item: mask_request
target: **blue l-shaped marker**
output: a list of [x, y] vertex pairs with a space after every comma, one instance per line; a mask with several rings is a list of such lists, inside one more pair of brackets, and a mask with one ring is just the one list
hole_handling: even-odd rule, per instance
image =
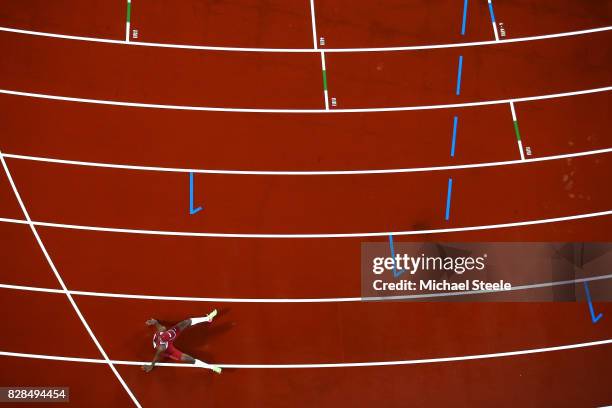
[[202, 206], [195, 208], [194, 207], [194, 173], [190, 171], [189, 176], [189, 207], [190, 215], [193, 215], [202, 210]]
[[603, 316], [603, 315], [604, 314], [600, 313], [596, 316], [595, 315], [594, 309], [589, 289], [588, 284], [588, 282], [584, 281], [584, 285], [588, 303], [590, 313], [592, 321], [593, 324], [597, 323]]
[[393, 259], [394, 259], [393, 270], [393, 274], [394, 278], [397, 278], [403, 274], [406, 270], [399, 269], [399, 271], [396, 267], [395, 260], [395, 255], [393, 239], [393, 235], [389, 234], [389, 242], [391, 254]]

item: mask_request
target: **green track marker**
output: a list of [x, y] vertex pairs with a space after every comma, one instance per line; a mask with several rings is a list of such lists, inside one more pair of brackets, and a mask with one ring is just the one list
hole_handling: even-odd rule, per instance
[[325, 90], [329, 89], [327, 88], [327, 84], [326, 71], [324, 70], [322, 71], [323, 75], [323, 84], [324, 90]]
[[521, 138], [519, 129], [518, 125], [518, 121], [514, 121], [514, 126], [516, 137], [518, 141], [521, 141]]
[[131, 0], [127, 0], [127, 7], [126, 20], [125, 37], [125, 41], [128, 42], [130, 41], [130, 28], [131, 22], [130, 24], [131, 16]]

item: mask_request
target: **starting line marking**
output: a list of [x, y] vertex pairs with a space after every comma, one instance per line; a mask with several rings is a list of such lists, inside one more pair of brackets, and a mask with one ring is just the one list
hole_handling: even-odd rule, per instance
[[333, 238], [378, 237], [392, 235], [396, 236], [409, 235], [425, 235], [441, 233], [476, 231], [537, 225], [585, 219], [612, 215], [612, 210], [579, 214], [552, 218], [506, 223], [461, 227], [420, 230], [375, 232], [341, 233], [317, 234], [268, 234], [199, 232], [152, 230], [121, 228], [91, 226], [35, 221], [28, 221], [10, 218], [0, 218], [0, 222], [31, 225], [45, 227], [104, 232], [139, 234], [144, 235], [175, 236], [205, 237], [214, 238], [247, 238], [252, 239], [256, 238], [269, 239], [300, 239]]
[[[234, 364], [214, 363], [221, 368], [245, 369], [296, 369], [319, 368], [340, 368], [363, 367], [407, 365], [438, 363], [497, 358], [576, 349], [612, 344], [612, 339], [606, 339], [597, 341], [540, 348], [494, 353], [470, 355], [435, 358], [406, 360], [370, 362], [341, 363], [299, 364]], [[0, 351], [0, 356], [61, 361], [84, 363], [99, 364], [106, 363], [102, 360], [89, 358], [70, 357]], [[140, 366], [150, 362], [115, 360], [110, 360], [113, 364], [117, 365]], [[158, 363], [157, 366], [186, 368], [198, 368], [191, 364], [167, 363]]]

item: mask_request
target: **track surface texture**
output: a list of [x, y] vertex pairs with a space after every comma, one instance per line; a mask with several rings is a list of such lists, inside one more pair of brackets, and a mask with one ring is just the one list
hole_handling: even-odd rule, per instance
[[[361, 253], [363, 244], [395, 242], [612, 242], [612, 1], [556, 0], [376, 0], [187, 0], [179, 2], [168, 0], [0, 0], [0, 250], [0, 305], [7, 334], [0, 337], [0, 386], [70, 386], [70, 405], [77, 407], [373, 407], [440, 406], [475, 407], [591, 407], [611, 405], [612, 308], [605, 278], [589, 282], [599, 322], [592, 321], [582, 282], [569, 283], [576, 302], [478, 302], [463, 300], [365, 302], [361, 298]], [[222, 374], [179, 364], [166, 364], [145, 375], [139, 366], [152, 358], [151, 331], [143, 322], [154, 316], [169, 325], [191, 316], [202, 316], [218, 308], [214, 322], [189, 328], [176, 343], [181, 350], [224, 369]], [[517, 270], [516, 281], [526, 286], [552, 282], [534, 282]], [[536, 296], [543, 288], [527, 287], [524, 292]]]

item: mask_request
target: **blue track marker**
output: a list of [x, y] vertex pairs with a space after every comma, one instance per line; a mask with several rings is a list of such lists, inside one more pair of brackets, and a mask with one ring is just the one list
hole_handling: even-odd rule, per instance
[[495, 19], [495, 15], [494, 14], [492, 2], [489, 0], [488, 4], [491, 20], [494, 25], [496, 23]]
[[463, 18], [462, 21], [461, 35], [465, 35], [466, 26], [467, 14], [468, 4], [468, 0], [464, 0]]
[[459, 56], [458, 73], [457, 78], [456, 95], [460, 95], [461, 83], [462, 71], [463, 55]]
[[189, 176], [189, 181], [190, 179], [189, 188], [189, 207], [190, 215], [193, 215], [202, 210], [202, 206], [195, 208], [194, 207], [194, 173], [190, 171]]
[[452, 139], [451, 151], [450, 156], [453, 157], [454, 157], [455, 152], [456, 140], [457, 129], [458, 121], [458, 117], [456, 116], [454, 116], [453, 126]]
[[494, 13], [493, 8], [492, 0], [488, 0], [488, 6], [491, 20], [495, 38], [496, 41], [499, 41], [499, 37], [497, 25]]
[[584, 281], [584, 285], [587, 298], [588, 302], [589, 309], [592, 321], [593, 324], [597, 323], [603, 316], [602, 312], [601, 314], [600, 312], [596, 317], [594, 310], [590, 293], [588, 285], [588, 282]]
[[447, 199], [445, 217], [446, 221], [448, 221], [450, 217], [451, 196], [452, 192], [452, 178], [449, 178], [448, 183]]
[[[393, 239], [393, 235], [389, 234], [389, 242], [391, 254], [393, 259], [395, 259], [395, 255]], [[394, 260], [393, 269], [393, 274], [394, 278], [396, 278], [400, 276], [405, 272], [407, 271], [403, 270], [398, 270], [397, 271], [395, 262]]]

